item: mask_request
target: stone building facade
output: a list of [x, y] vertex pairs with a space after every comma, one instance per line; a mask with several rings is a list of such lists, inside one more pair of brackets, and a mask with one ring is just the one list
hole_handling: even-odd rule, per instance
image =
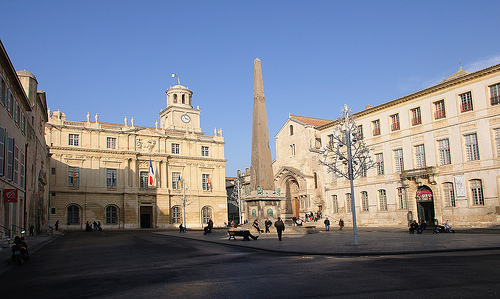
[[2, 43], [0, 41], [0, 193], [1, 197], [0, 210], [0, 237], [17, 234], [24, 230], [28, 231], [31, 226], [38, 232], [47, 227], [48, 221], [48, 195], [46, 169], [48, 162], [48, 150], [43, 136], [44, 132], [44, 125], [47, 120], [45, 92], [37, 90], [38, 83], [35, 76], [26, 70], [16, 72]]
[[[495, 65], [470, 74], [462, 69], [436, 85], [403, 97], [353, 114], [358, 130], [357, 138], [364, 141], [371, 150], [372, 157], [376, 163], [374, 168], [367, 170], [365, 175], [355, 180], [354, 184], [357, 221], [359, 226], [394, 226], [407, 225], [410, 220], [425, 221], [429, 223], [448, 221], [455, 226], [487, 227], [500, 224], [500, 204], [499, 200], [500, 180], [500, 65]], [[298, 130], [291, 117], [276, 137], [277, 158], [274, 162], [276, 183], [287, 181], [293, 182], [291, 190], [292, 198], [298, 197], [301, 208], [300, 196], [310, 199], [303, 204], [313, 211], [322, 209], [324, 214], [335, 220], [343, 218], [348, 226], [352, 218], [350, 207], [351, 194], [349, 181], [343, 178], [337, 178], [318, 165], [320, 157], [318, 149], [328, 143], [336, 125], [336, 121], [315, 125], [306, 130]], [[300, 149], [296, 148], [298, 141], [302, 139]], [[295, 141], [295, 148], [292, 156], [291, 147]], [[318, 190], [309, 186], [317, 183]], [[293, 124], [293, 136], [289, 130]], [[301, 137], [292, 137], [300, 132]]]
[[160, 113], [160, 122], [151, 127], [136, 126], [134, 119], [125, 118], [123, 124], [105, 123], [99, 121], [97, 113], [92, 119], [88, 113], [86, 121], [67, 121], [64, 112], [49, 112], [50, 117], [46, 127], [46, 139], [51, 152], [50, 173], [50, 197], [51, 219], [58, 220], [62, 227], [72, 229], [84, 228], [86, 222], [100, 222], [105, 229], [132, 228], [167, 228], [179, 226], [185, 219], [188, 228], [200, 228], [211, 218], [217, 226], [227, 221], [227, 204], [225, 186], [224, 140], [221, 130], [214, 130], [214, 136], [207, 136], [200, 130], [200, 110], [193, 107], [191, 89], [177, 84], [166, 91], [167, 105]]
[[293, 216], [303, 218], [306, 213], [316, 213], [322, 210], [326, 205], [324, 194], [322, 177], [323, 169], [318, 163], [320, 156], [317, 151], [321, 146], [321, 136], [316, 127], [327, 124], [332, 120], [327, 120], [293, 115], [289, 115], [288, 119], [279, 131], [275, 136], [276, 142], [276, 158], [273, 163], [274, 178], [276, 187], [281, 189], [282, 195], [286, 198], [281, 204], [281, 213], [288, 223]]

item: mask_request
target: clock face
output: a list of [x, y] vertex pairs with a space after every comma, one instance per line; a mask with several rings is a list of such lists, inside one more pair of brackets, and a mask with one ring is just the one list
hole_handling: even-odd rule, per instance
[[190, 118], [187, 114], [185, 114], [181, 116], [181, 120], [186, 123], [190, 122], [191, 119]]

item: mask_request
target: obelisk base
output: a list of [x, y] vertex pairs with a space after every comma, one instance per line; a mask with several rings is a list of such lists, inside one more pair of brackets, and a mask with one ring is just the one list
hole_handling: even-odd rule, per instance
[[286, 198], [273, 193], [275, 192], [266, 190], [261, 193], [263, 194], [258, 194], [255, 191], [243, 199], [246, 201], [248, 220], [251, 224], [255, 219], [261, 220], [269, 218], [275, 220], [279, 217], [281, 217], [280, 206], [281, 208], [281, 201]]

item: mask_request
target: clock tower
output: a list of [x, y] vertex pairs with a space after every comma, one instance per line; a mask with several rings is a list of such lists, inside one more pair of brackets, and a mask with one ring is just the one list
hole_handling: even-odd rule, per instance
[[180, 130], [184, 131], [188, 130], [194, 132], [201, 132], [200, 121], [200, 116], [201, 110], [197, 109], [193, 109], [192, 98], [193, 92], [186, 87], [179, 84], [169, 88], [166, 92], [167, 100], [166, 108], [159, 113], [160, 117], [160, 127], [167, 130]]

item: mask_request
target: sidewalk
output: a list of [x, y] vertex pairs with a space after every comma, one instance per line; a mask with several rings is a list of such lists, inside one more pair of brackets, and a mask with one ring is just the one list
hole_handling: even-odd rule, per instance
[[[62, 233], [58, 231], [54, 231], [53, 236], [47, 236], [44, 234], [33, 236], [26, 236], [25, 239], [26, 244], [27, 244], [30, 255], [34, 253], [44, 246], [48, 243], [52, 241], [62, 235]], [[7, 267], [12, 264], [11, 259], [12, 252], [10, 247], [5, 247], [0, 249], [0, 274], [4, 273]], [[14, 238], [12, 238], [11, 245], [13, 242]]]
[[[337, 228], [326, 231], [322, 228], [313, 233], [309, 233], [293, 231], [288, 226], [283, 235], [283, 241], [280, 242], [274, 229], [269, 234], [261, 233], [257, 241], [242, 241], [242, 237], [236, 237], [236, 240], [228, 240], [227, 229], [214, 229], [212, 234], [204, 235], [202, 231], [190, 230], [186, 233], [179, 233], [178, 231], [156, 232], [154, 233], [177, 237], [241, 247], [252, 248], [266, 251], [306, 255], [326, 255], [349, 256], [380, 255], [391, 255], [444, 252], [500, 249], [500, 229], [459, 229], [454, 233], [448, 233], [432, 234], [432, 230], [427, 230], [422, 234], [409, 234], [406, 228], [358, 228], [358, 245], [354, 245], [354, 240], [352, 228], [345, 228], [341, 231]], [[259, 235], [254, 229], [251, 234]]]

